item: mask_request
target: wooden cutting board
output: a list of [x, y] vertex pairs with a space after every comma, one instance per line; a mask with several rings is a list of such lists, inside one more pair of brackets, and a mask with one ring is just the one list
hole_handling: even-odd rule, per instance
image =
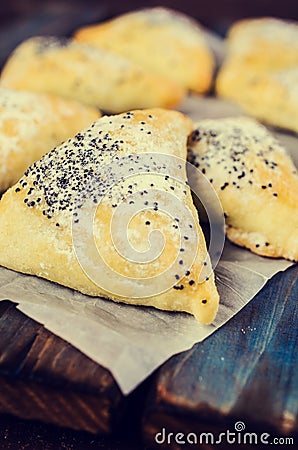
[[73, 347], [63, 340], [49, 332], [41, 325], [26, 316], [16, 309], [16, 305], [8, 301], [1, 301], [0, 306], [0, 413], [10, 413], [22, 418], [39, 420], [57, 425], [94, 432], [110, 433], [121, 416], [121, 411], [124, 406], [125, 400], [117, 385], [108, 371], [95, 363]]
[[[189, 351], [173, 357], [159, 370], [149, 394], [143, 420], [143, 432], [147, 442], [153, 443], [156, 436], [164, 427], [168, 433], [199, 433], [213, 432], [215, 436], [229, 429], [234, 432], [236, 422], [243, 422], [246, 432], [265, 433], [270, 434], [269, 443], [274, 437], [285, 436], [293, 438], [298, 446], [298, 339], [297, 335], [298, 317], [298, 267], [294, 266], [282, 273], [277, 274], [245, 308], [226, 324], [203, 342], [196, 345]], [[171, 447], [180, 449], [170, 435]], [[162, 434], [157, 437], [162, 441]]]

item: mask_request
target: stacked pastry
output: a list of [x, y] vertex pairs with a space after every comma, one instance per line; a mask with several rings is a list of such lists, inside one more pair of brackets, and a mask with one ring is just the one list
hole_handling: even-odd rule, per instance
[[241, 21], [232, 26], [227, 39], [227, 57], [219, 73], [216, 83], [216, 88], [218, 95], [235, 101], [241, 105], [246, 112], [268, 124], [298, 132], [298, 27], [297, 23], [270, 18], [260, 18]]

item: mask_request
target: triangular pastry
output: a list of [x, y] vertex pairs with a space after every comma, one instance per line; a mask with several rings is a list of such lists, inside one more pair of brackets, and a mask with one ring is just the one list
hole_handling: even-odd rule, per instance
[[249, 118], [240, 117], [211, 120], [203, 120], [195, 124], [195, 129], [189, 138], [188, 147], [188, 160], [202, 171], [213, 185], [222, 204], [226, 219], [226, 232], [229, 239], [238, 245], [243, 246], [260, 255], [275, 257], [282, 257], [292, 260], [298, 261], [298, 176], [295, 166], [280, 143], [272, 136], [264, 126]]
[[75, 100], [87, 105], [95, 106], [105, 111], [115, 113], [121, 112], [134, 108], [165, 107], [173, 107], [179, 104], [185, 95], [185, 90], [169, 79], [145, 70], [141, 67], [127, 59], [103, 49], [97, 49], [86, 44], [72, 41], [65, 38], [47, 37], [32, 37], [19, 45], [8, 59], [3, 69], [0, 81], [0, 85], [17, 89], [22, 89], [37, 92], [44, 92], [58, 95]]
[[169, 78], [183, 87], [198, 93], [203, 93], [209, 90], [212, 79], [214, 67], [214, 58], [205, 40], [204, 32], [196, 21], [181, 13], [165, 8], [157, 7], [155, 8], [145, 8], [141, 10], [127, 13], [106, 22], [81, 28], [75, 34], [76, 40], [94, 45], [98, 48], [104, 48], [126, 57], [137, 63], [146, 69]]
[[102, 296], [132, 304], [152, 306], [161, 309], [187, 312], [193, 314], [202, 324], [212, 322], [217, 310], [219, 299], [204, 239], [186, 179], [185, 166], [187, 137], [193, 126], [192, 121], [179, 112], [159, 109], [133, 111], [115, 116], [104, 116], [87, 129], [48, 153], [28, 169], [22, 179], [4, 195], [0, 202], [0, 264], [11, 269], [45, 278], [93, 296]]
[[2, 192], [17, 181], [28, 167], [31, 164], [45, 153], [68, 138], [73, 136], [81, 129], [87, 126], [97, 119], [101, 115], [97, 109], [81, 105], [55, 96], [38, 94], [10, 89], [0, 88], [0, 192]]

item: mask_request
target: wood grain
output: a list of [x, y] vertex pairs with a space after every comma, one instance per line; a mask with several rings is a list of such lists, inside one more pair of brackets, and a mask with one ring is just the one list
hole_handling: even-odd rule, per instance
[[[297, 335], [298, 313], [298, 267], [296, 266], [276, 275], [255, 298], [240, 313], [202, 343], [196, 345], [189, 351], [171, 358], [158, 373], [148, 399], [143, 420], [143, 430], [145, 441], [153, 446], [155, 435], [164, 427], [170, 432], [200, 432], [234, 430], [235, 422], [241, 420], [246, 426], [247, 432], [267, 432], [273, 436], [296, 436], [296, 443], [298, 434], [298, 344]], [[177, 444], [172, 443], [172, 448], [180, 448]]]
[[14, 304], [10, 302], [0, 302], [0, 412], [10, 413], [22, 418], [36, 419], [61, 426], [84, 430], [99, 433], [111, 433], [116, 425], [123, 415], [125, 400], [109, 371], [98, 365], [66, 342], [49, 332], [42, 326], [17, 310]]

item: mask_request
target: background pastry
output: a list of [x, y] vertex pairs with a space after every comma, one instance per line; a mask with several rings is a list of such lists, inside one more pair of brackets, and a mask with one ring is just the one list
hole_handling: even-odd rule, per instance
[[206, 175], [214, 187], [221, 201], [226, 217], [226, 232], [229, 239], [236, 244], [246, 247], [258, 254], [273, 257], [281, 257], [298, 261], [298, 176], [294, 165], [284, 149], [265, 127], [248, 118], [239, 117], [233, 118], [210, 120], [203, 120], [197, 123], [194, 130], [189, 139], [188, 159]]
[[0, 192], [2, 192], [18, 180], [29, 165], [49, 150], [75, 134], [82, 128], [90, 124], [100, 116], [100, 112], [96, 109], [84, 106], [55, 96], [38, 94], [10, 89], [0, 88]]
[[227, 56], [216, 80], [216, 91], [220, 96], [233, 100], [241, 105], [245, 111], [266, 123], [298, 132], [298, 104], [297, 100], [298, 86], [298, 26], [295, 22], [291, 22], [270, 18], [263, 18], [240, 21], [233, 26], [228, 34], [227, 45]]
[[97, 49], [88, 45], [54, 37], [33, 37], [22, 43], [10, 56], [4, 67], [0, 81], [1, 86], [38, 92], [44, 92], [58, 95], [75, 100], [87, 105], [95, 106], [107, 112], [120, 112], [135, 108], [145, 108], [157, 106], [168, 107], [173, 107], [180, 103], [185, 94], [184, 89], [168, 79], [147, 71], [125, 58], [103, 49]]
[[298, 26], [296, 22], [291, 22], [275, 18], [266, 17], [264, 18], [248, 19], [239, 21], [232, 25], [228, 33], [228, 38], [227, 43], [228, 49], [228, 58], [233, 59], [248, 65], [255, 72], [272, 71], [294, 66], [298, 66]]
[[[217, 82], [217, 91], [222, 96], [239, 103], [243, 110], [250, 115], [255, 117], [263, 122], [279, 128], [290, 130], [298, 133], [298, 66], [272, 72], [254, 73], [249, 72], [249, 69], [239, 66], [237, 62], [234, 62], [225, 67]], [[239, 70], [247, 71], [246, 75], [239, 74]]]
[[174, 82], [188, 89], [198, 93], [203, 93], [209, 90], [212, 79], [214, 67], [214, 58], [205, 41], [204, 33], [198, 23], [193, 19], [176, 11], [160, 8], [148, 8], [123, 14], [107, 22], [89, 26], [79, 29], [74, 36], [76, 40], [94, 45], [98, 48], [104, 48], [126, 57], [148, 70], [169, 78]]
[[[212, 321], [217, 311], [219, 299], [204, 239], [186, 180], [185, 165], [187, 137], [193, 126], [192, 121], [179, 112], [153, 109], [126, 113], [116, 116], [106, 116], [95, 122], [92, 126], [48, 153], [28, 169], [22, 179], [3, 196], [0, 203], [0, 264], [11, 269], [40, 276], [94, 296], [102, 295], [126, 303], [146, 305], [168, 310], [185, 311], [195, 315], [200, 322], [207, 323]], [[158, 241], [151, 241], [149, 236], [157, 228], [162, 234], [166, 242], [159, 257], [136, 263], [133, 256], [135, 248], [141, 258], [150, 246], [155, 251]], [[105, 263], [102, 267], [87, 245], [90, 226], [92, 232], [91, 241], [97, 243], [97, 249]], [[123, 256], [115, 247], [118, 238], [121, 245], [125, 243], [126, 236], [130, 243], [128, 258]], [[140, 205], [137, 215], [133, 211], [138, 201]], [[125, 215], [129, 213], [129, 220], [125, 228]], [[177, 181], [178, 173], [182, 174], [182, 182]], [[170, 177], [170, 166], [174, 171]], [[179, 229], [185, 229], [181, 236]], [[190, 254], [191, 264], [187, 263]], [[164, 281], [167, 288], [162, 288]]]

